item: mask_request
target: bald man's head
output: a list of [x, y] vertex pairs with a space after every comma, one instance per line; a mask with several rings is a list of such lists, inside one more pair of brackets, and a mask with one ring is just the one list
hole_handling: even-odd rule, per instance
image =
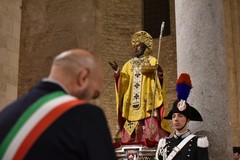
[[60, 54], [54, 59], [52, 67], [58, 67], [62, 69], [63, 71], [67, 70], [68, 74], [70, 71], [71, 73], [74, 72], [78, 71], [82, 67], [91, 67], [93, 68], [97, 66], [96, 61], [92, 54], [91, 55], [88, 51], [80, 49], [74, 49], [72, 50], [66, 51]]
[[65, 87], [68, 92], [68, 93], [81, 99], [87, 100], [87, 101], [92, 99], [98, 97], [99, 94], [102, 86], [103, 76], [101, 68], [99, 64], [93, 55], [89, 52], [85, 50], [81, 49], [71, 49], [73, 50], [66, 51], [60, 54], [54, 59], [49, 77], [51, 79], [56, 81], [60, 83]]

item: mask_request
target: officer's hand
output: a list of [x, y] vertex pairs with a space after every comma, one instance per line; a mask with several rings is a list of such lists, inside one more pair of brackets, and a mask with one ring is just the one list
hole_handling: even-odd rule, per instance
[[114, 63], [109, 62], [110, 65], [114, 71], [117, 71], [118, 67], [117, 63], [114, 61]]

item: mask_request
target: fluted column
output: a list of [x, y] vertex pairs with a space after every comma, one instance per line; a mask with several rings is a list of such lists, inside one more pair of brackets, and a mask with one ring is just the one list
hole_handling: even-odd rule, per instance
[[178, 74], [185, 72], [190, 74], [192, 81], [193, 87], [188, 100], [189, 104], [196, 108], [200, 112], [203, 117], [204, 121], [203, 123], [197, 122], [191, 122], [190, 127], [194, 132], [207, 135], [210, 142], [209, 152], [210, 156], [210, 160], [224, 160], [232, 158], [231, 147], [230, 125], [228, 92], [227, 63], [227, 59], [225, 45], [224, 22], [223, 1], [215, 0], [175, 0], [176, 18], [177, 55], [177, 70]]

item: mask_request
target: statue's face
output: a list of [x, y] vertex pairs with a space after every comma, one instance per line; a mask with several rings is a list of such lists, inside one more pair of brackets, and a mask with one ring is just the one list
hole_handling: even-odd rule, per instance
[[134, 46], [135, 51], [139, 50], [141, 46], [141, 42], [136, 42]]
[[146, 45], [144, 43], [140, 42], [136, 42], [134, 46], [134, 52], [136, 57], [139, 57], [143, 55], [146, 48]]

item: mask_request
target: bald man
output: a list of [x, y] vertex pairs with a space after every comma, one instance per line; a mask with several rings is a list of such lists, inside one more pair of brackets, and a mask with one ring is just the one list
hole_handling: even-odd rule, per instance
[[106, 119], [102, 110], [98, 107], [89, 103], [90, 100], [95, 99], [100, 95], [103, 79], [103, 74], [100, 66], [92, 54], [85, 50], [79, 49], [73, 49], [60, 54], [54, 59], [49, 76], [41, 81], [31, 89], [28, 93], [4, 108], [0, 114], [0, 159], [4, 159], [8, 160], [12, 159], [39, 160], [112, 160], [116, 159], [111, 137]]

